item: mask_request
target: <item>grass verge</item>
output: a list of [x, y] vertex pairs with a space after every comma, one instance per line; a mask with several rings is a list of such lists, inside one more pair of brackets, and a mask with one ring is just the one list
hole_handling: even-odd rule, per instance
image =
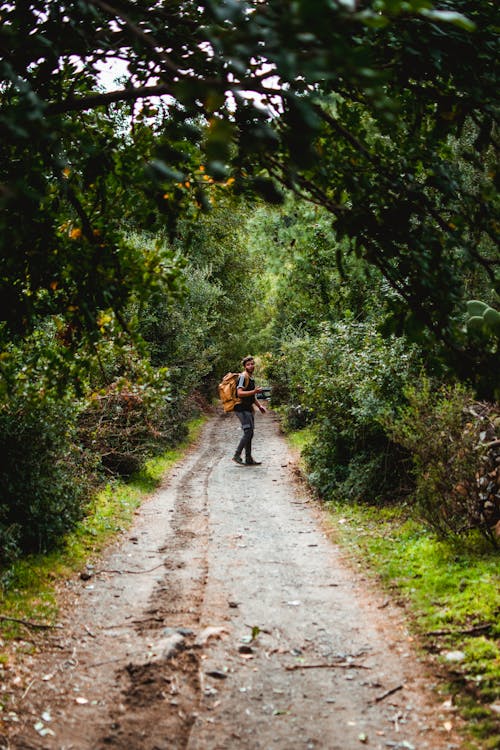
[[[326, 504], [329, 513], [332, 538], [349, 552], [352, 559], [363, 564], [405, 608], [412, 628], [429, 659], [435, 663], [441, 675], [443, 688], [452, 698], [453, 704], [467, 723], [468, 735], [467, 746], [481, 750], [499, 750], [500, 743], [500, 555], [480, 536], [472, 536], [456, 541], [440, 541], [413, 517], [409, 507], [384, 508], [331, 502]], [[302, 431], [288, 436], [295, 452], [302, 449], [310, 439], [308, 432]]]
[[26, 557], [0, 572], [0, 665], [9, 659], [4, 651], [9, 640], [22, 638], [37, 628], [32, 625], [54, 625], [58, 612], [56, 585], [67, 579], [97, 556], [119, 533], [130, 527], [136, 510], [148, 495], [160, 485], [162, 478], [184, 454], [189, 445], [196, 440], [205, 421], [203, 416], [189, 422], [187, 438], [176, 447], [148, 461], [143, 469], [128, 481], [118, 480], [112, 482], [95, 494], [90, 504], [87, 515], [77, 526], [73, 532], [65, 537], [59, 548], [47, 554]]

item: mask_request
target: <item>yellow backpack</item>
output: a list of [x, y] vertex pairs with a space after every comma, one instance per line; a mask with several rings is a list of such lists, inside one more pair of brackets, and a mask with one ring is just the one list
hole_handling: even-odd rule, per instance
[[[224, 412], [229, 412], [234, 410], [234, 406], [242, 401], [236, 394], [238, 381], [241, 374], [240, 372], [232, 373], [234, 372], [228, 372], [223, 378], [218, 387], [219, 398], [221, 400]], [[248, 384], [248, 376], [245, 372], [245, 384]]]

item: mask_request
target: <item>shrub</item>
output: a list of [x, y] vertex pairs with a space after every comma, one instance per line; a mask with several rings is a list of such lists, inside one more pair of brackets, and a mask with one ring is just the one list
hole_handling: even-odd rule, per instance
[[93, 393], [86, 408], [80, 415], [78, 425], [79, 437], [85, 447], [97, 454], [104, 469], [113, 474], [128, 476], [140, 469], [147, 458], [174, 444], [188, 434], [184, 421], [187, 415], [180, 412], [180, 406], [169, 398], [167, 387], [166, 374], [163, 370], [158, 370], [153, 376], [153, 382], [137, 383], [124, 378], [116, 381], [109, 386]]
[[[416, 508], [426, 524], [442, 537], [459, 535], [473, 528], [480, 529], [488, 538], [493, 539], [492, 525], [500, 518], [500, 495], [498, 483], [498, 463], [489, 451], [495, 448], [495, 425], [489, 416], [491, 408], [474, 402], [472, 393], [459, 384], [437, 388], [430, 379], [423, 377], [418, 384], [406, 389], [407, 404], [399, 409], [397, 418], [387, 423], [391, 437], [412, 454], [416, 484], [415, 497]], [[490, 497], [497, 498], [497, 505], [491, 501]]]
[[4, 467], [0, 475], [0, 563], [7, 563], [19, 554], [45, 551], [56, 544], [59, 538], [75, 524], [82, 516], [89, 485], [85, 457], [74, 441], [74, 427], [76, 412], [74, 405], [65, 400], [45, 398], [38, 403], [14, 401], [0, 410], [0, 453]]
[[77, 383], [78, 376], [57, 337], [55, 325], [48, 323], [39, 328], [20, 345], [6, 347], [1, 358], [0, 397], [0, 458], [2, 465], [0, 476], [0, 563], [10, 562], [20, 554], [44, 551], [55, 545], [60, 537], [82, 517], [92, 476], [92, 464], [87, 453], [79, 446], [76, 436], [76, 421], [80, 406], [71, 383]]
[[269, 370], [273, 379], [273, 403], [277, 393], [288, 401], [285, 411], [285, 423], [296, 427], [298, 414], [314, 424], [314, 438], [306, 453], [306, 462], [311, 483], [324, 497], [353, 500], [384, 500], [406, 493], [409, 488], [407, 451], [391, 440], [384, 427], [385, 416], [396, 409], [402, 397], [403, 388], [418, 367], [418, 353], [409, 347], [404, 339], [393, 337], [384, 340], [373, 324], [347, 320], [333, 324], [324, 324], [320, 336], [298, 336], [286, 342]]

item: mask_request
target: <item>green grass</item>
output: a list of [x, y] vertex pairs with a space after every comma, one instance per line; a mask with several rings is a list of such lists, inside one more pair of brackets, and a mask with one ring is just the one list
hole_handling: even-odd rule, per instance
[[288, 433], [286, 436], [288, 444], [297, 455], [297, 458], [300, 468], [304, 468], [302, 460], [300, 456], [303, 450], [310, 442], [312, 437], [312, 429], [308, 427], [303, 428], [303, 429]]
[[[449, 691], [467, 723], [470, 747], [491, 750], [500, 749], [500, 731], [498, 716], [490, 707], [500, 704], [500, 555], [479, 534], [453, 542], [439, 540], [416, 520], [411, 518], [411, 507], [385, 508], [343, 503], [327, 503], [333, 540], [348, 550], [353, 562], [360, 563], [396, 598], [404, 603], [411, 627], [428, 658], [437, 661], [442, 677], [442, 689]], [[293, 449], [303, 449], [311, 437], [307, 429], [287, 436]], [[463, 652], [463, 659], [452, 663], [446, 661], [446, 654], [453, 651]]]
[[[143, 470], [126, 482], [117, 480], [100, 490], [92, 499], [86, 516], [77, 526], [73, 532], [65, 537], [59, 548], [47, 554], [30, 556], [18, 561], [9, 568], [1, 571], [0, 604], [0, 637], [4, 640], [29, 636], [31, 630], [29, 626], [6, 619], [2, 621], [1, 617], [53, 625], [57, 620], [58, 610], [56, 586], [74, 574], [99, 555], [117, 534], [130, 527], [136, 510], [148, 495], [160, 485], [162, 478], [184, 454], [187, 448], [197, 437], [205, 421], [204, 416], [190, 422], [188, 435], [185, 441], [162, 455], [148, 461]], [[3, 656], [0, 649], [0, 663]]]

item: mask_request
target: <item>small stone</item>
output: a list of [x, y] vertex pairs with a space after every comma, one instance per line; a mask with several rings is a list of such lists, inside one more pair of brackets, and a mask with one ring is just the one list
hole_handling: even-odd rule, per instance
[[248, 645], [242, 645], [238, 647], [238, 652], [242, 654], [252, 654], [254, 651], [252, 647]]
[[176, 632], [183, 636], [189, 636], [194, 635], [194, 631], [192, 629], [184, 627], [180, 627], [176, 629]]
[[458, 651], [451, 651], [447, 652], [444, 656], [445, 660], [449, 662], [460, 662], [464, 660], [465, 660], [466, 656], [464, 652], [460, 651], [456, 650]]
[[227, 679], [228, 674], [224, 672], [219, 670], [211, 670], [206, 672], [207, 675], [216, 679]]
[[161, 654], [160, 659], [167, 660], [173, 657], [178, 651], [183, 650], [185, 646], [184, 641], [184, 637], [179, 633], [175, 633], [159, 641], [155, 648], [155, 652]]

